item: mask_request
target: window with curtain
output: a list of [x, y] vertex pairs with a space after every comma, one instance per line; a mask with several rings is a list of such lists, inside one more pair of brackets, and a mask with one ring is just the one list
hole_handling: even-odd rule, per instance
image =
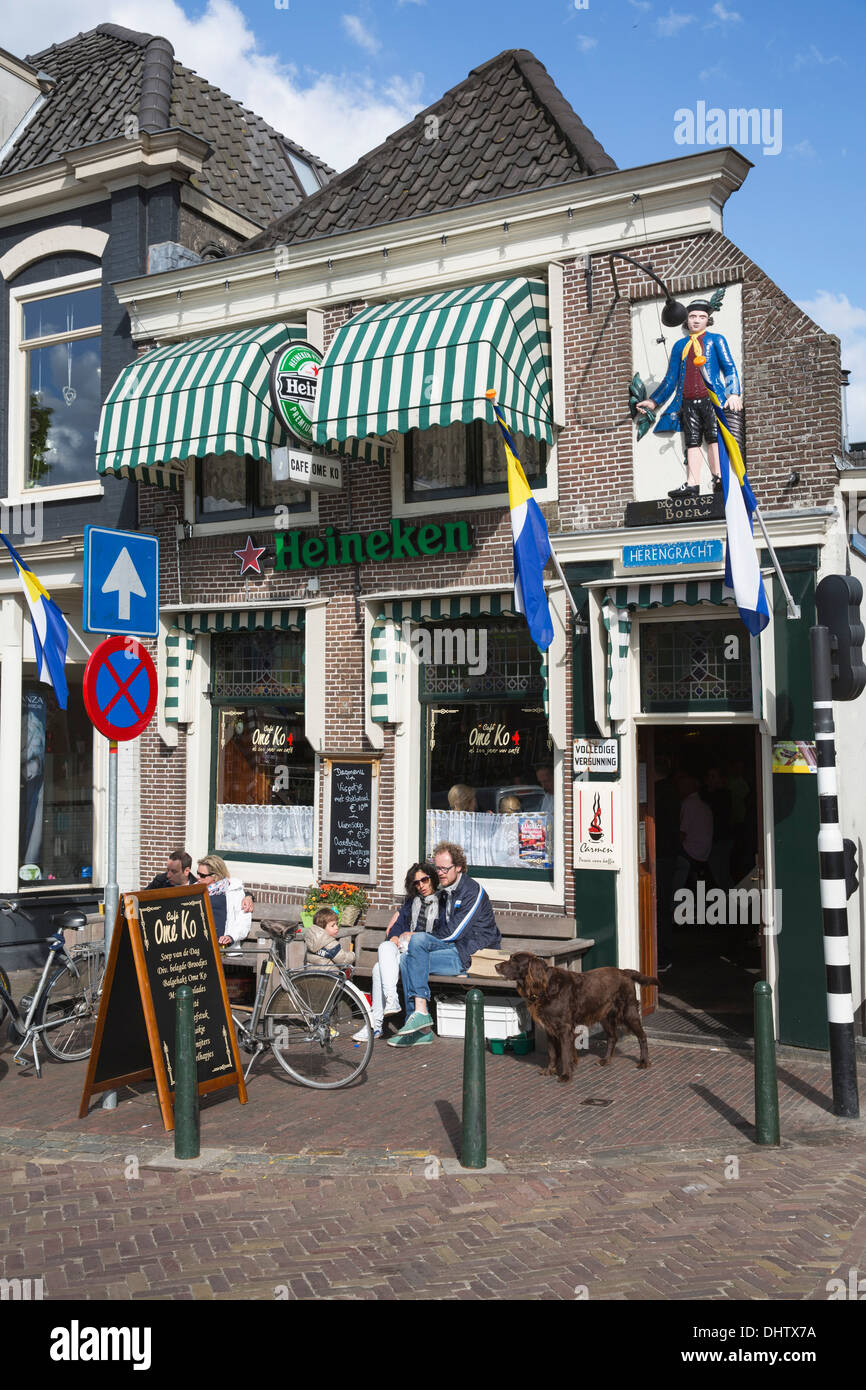
[[196, 521], [230, 521], [274, 516], [277, 505], [287, 507], [290, 512], [308, 512], [311, 507], [311, 490], [291, 485], [277, 473], [270, 462], [242, 457], [232, 453], [220, 455], [208, 455], [196, 462]]
[[216, 635], [212, 640], [212, 679], [215, 739], [214, 760], [214, 850], [225, 857], [311, 864], [313, 828], [314, 752], [304, 733], [303, 678], [304, 634], [254, 632]]
[[[444, 498], [507, 492], [507, 470], [504, 444], [500, 430], [477, 419], [469, 423], [409, 431], [404, 440], [405, 501], [423, 501], [433, 496]], [[514, 435], [519, 457], [529, 482], [534, 486], [545, 486], [546, 447], [544, 443], [518, 433]]]

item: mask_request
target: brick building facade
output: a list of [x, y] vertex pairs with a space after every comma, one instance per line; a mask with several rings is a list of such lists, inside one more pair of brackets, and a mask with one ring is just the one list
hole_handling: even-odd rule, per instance
[[[826, 1041], [819, 921], [815, 779], [775, 771], [778, 748], [812, 741], [807, 641], [819, 575], [846, 565], [847, 539], [834, 460], [843, 450], [839, 343], [807, 318], [722, 230], [722, 206], [747, 174], [747, 163], [733, 150], [713, 151], [632, 171], [617, 170], [530, 55], [510, 52], [493, 61], [216, 272], [203, 267], [132, 280], [116, 288], [122, 303], [138, 302], [140, 347], [283, 323], [325, 352], [323, 370], [336, 370], [327, 348], [364, 307], [526, 277], [543, 283], [550, 323], [550, 419], [555, 430], [537, 493], [580, 618], [573, 622], [563, 583], [548, 570], [555, 636], [539, 684], [516, 685], [529, 735], [545, 728], [554, 780], [545, 864], [504, 869], [493, 860], [472, 867], [498, 907], [572, 916], [576, 935], [595, 938], [589, 964], [619, 963], [653, 971], [660, 960], [652, 770], [720, 763], [741, 781], [753, 862], [749, 883], [764, 894], [754, 965], [773, 985], [779, 1038], [820, 1048]], [[387, 463], [345, 458], [343, 491], [314, 495], [287, 523], [305, 538], [369, 532], [400, 518], [413, 527], [458, 520], [472, 528], [472, 548], [455, 553], [281, 570], [275, 564], [282, 521], [261, 511], [221, 522], [203, 515], [201, 474], [180, 462], [177, 494], [140, 487], [140, 527], [161, 536], [164, 640], [179, 630], [192, 638], [184, 717], [165, 717], [141, 739], [141, 881], [146, 882], [175, 841], [200, 854], [213, 849], [265, 900], [299, 907], [310, 879], [323, 876], [327, 763], [339, 755], [376, 761], [379, 786], [376, 860], [368, 887], [374, 904], [387, 907], [401, 895], [404, 872], [445, 822], [432, 731], [468, 699], [468, 680], [457, 676], [438, 703], [407, 654], [407, 621], [435, 626], [460, 610], [491, 633], [506, 631], [513, 578], [510, 515], [502, 485], [419, 502], [410, 477], [411, 438], [400, 428], [384, 435]], [[725, 291], [716, 326], [728, 339], [744, 383], [746, 462], [772, 541], [801, 615], [792, 621], [763, 543], [759, 550], [773, 620], [752, 642], [721, 590], [722, 561], [627, 569], [624, 552], [633, 544], [699, 540], [722, 549], [724, 514], [709, 495], [692, 511], [664, 497], [684, 475], [676, 442], [651, 434], [638, 444], [628, 410], [628, 384], [637, 371], [648, 386], [658, 381], [680, 330], [661, 327], [659, 288], [643, 270], [609, 257], [623, 249], [684, 301]], [[212, 841], [222, 745], [217, 738], [217, 634], [275, 628], [284, 616], [305, 650], [304, 718], [316, 765], [309, 855], [236, 853]], [[617, 744], [614, 776], [593, 775], [619, 805], [619, 865], [599, 870], [578, 862], [572, 740], [604, 736]], [[375, 716], [375, 624], [393, 624], [386, 719]], [[470, 179], [472, 140], [489, 124], [505, 131], [481, 187]], [[617, 659], [602, 618], [614, 596], [630, 633]], [[522, 117], [529, 162], [516, 182], [507, 129]], [[237, 554], [249, 534], [265, 550], [263, 573], [241, 575]], [[852, 748], [841, 793], [853, 819], [859, 762]], [[851, 932], [858, 1006], [862, 1000], [862, 919]], [[441, 148], [424, 148], [425, 118], [442, 122]], [[616, 665], [621, 705], [613, 709], [610, 671]], [[642, 237], [629, 211], [640, 188]], [[467, 816], [501, 818], [498, 807], [479, 806]], [[455, 419], [483, 418], [476, 401]], [[661, 662], [680, 672], [664, 685]], [[725, 671], [723, 644], [739, 663]]]

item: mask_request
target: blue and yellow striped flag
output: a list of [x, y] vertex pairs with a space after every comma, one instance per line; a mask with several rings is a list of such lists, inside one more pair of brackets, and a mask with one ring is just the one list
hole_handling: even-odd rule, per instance
[[489, 389], [486, 394], [492, 405], [496, 419], [504, 438], [507, 462], [508, 489], [513, 541], [514, 589], [516, 610], [525, 616], [532, 638], [541, 651], [547, 651], [553, 638], [553, 629], [548, 602], [543, 583], [543, 571], [551, 551], [545, 519], [533, 495], [518, 456], [515, 443], [495, 398], [496, 392]]
[[33, 640], [40, 681], [53, 687], [60, 709], [67, 709], [68, 691], [64, 670], [68, 641], [67, 627], [62, 614], [46, 589], [4, 535], [0, 532], [0, 538], [6, 546], [20, 578], [31, 616]]
[[725, 587], [732, 590], [743, 622], [750, 634], [757, 635], [769, 624], [769, 609], [753, 538], [752, 519], [757, 503], [748, 480], [739, 444], [729, 430], [721, 404], [715, 392], [707, 387], [718, 421], [718, 450], [726, 519]]

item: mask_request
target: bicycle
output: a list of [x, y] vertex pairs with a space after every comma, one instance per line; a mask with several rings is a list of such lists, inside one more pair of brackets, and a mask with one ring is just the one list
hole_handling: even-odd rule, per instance
[[[252, 1054], [243, 1076], [246, 1081], [258, 1057], [269, 1048], [282, 1068], [296, 1082], [315, 1089], [340, 1089], [354, 1082], [366, 1069], [373, 1049], [373, 1025], [367, 1000], [343, 971], [314, 968], [290, 969], [282, 958], [278, 947], [283, 937], [263, 924], [259, 928], [271, 937], [267, 959], [262, 962], [256, 994], [247, 1020], [235, 1004], [232, 1013], [240, 1049]], [[359, 1040], [355, 1035], [366, 1027], [366, 1040]], [[276, 983], [272, 979], [275, 969], [278, 977]]]
[[[0, 967], [0, 1024], [8, 1017], [8, 1035], [11, 1042], [17, 1044], [13, 1060], [20, 1065], [28, 1065], [23, 1053], [32, 1045], [33, 1061], [37, 1077], [42, 1075], [38, 1046], [40, 1041], [55, 1060], [73, 1062], [89, 1057], [94, 1037], [105, 965], [103, 942], [86, 943], [68, 950], [63, 932], [84, 929], [87, 924], [84, 913], [71, 909], [50, 920], [57, 930], [47, 938], [49, 953], [34, 993], [15, 1004], [7, 973]], [[27, 913], [15, 901], [0, 901], [0, 913]]]

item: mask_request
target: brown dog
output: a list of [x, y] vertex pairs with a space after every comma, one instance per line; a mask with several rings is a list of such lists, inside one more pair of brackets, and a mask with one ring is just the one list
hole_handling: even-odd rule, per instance
[[635, 971], [603, 966], [580, 974], [549, 966], [535, 954], [521, 952], [496, 965], [497, 972], [504, 978], [515, 982], [518, 992], [526, 1001], [533, 1019], [546, 1030], [548, 1041], [548, 1065], [543, 1075], [557, 1074], [560, 1082], [570, 1081], [576, 1061], [575, 1031], [578, 1026], [601, 1022], [608, 1039], [606, 1053], [599, 1065], [606, 1065], [614, 1054], [619, 1024], [624, 1024], [638, 1039], [640, 1047], [639, 1069], [649, 1068], [647, 1041], [642, 1025], [634, 984], [657, 985], [658, 980]]

